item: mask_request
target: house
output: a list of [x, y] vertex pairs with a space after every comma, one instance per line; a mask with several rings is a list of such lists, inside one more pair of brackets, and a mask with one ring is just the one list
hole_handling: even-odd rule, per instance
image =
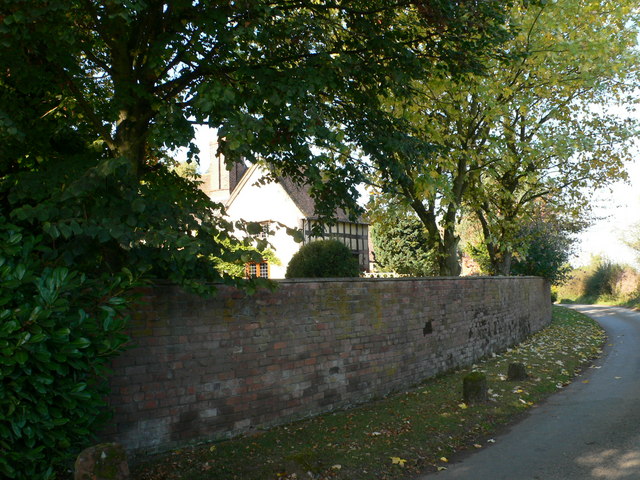
[[[312, 227], [317, 221], [314, 202], [307, 187], [298, 185], [287, 177], [277, 177], [276, 181], [268, 183], [260, 182], [266, 173], [264, 167], [257, 165], [247, 166], [239, 163], [228, 169], [223, 158], [215, 154], [216, 148], [213, 144], [209, 172], [201, 176], [201, 189], [213, 200], [225, 205], [229, 218], [234, 221], [240, 220], [262, 223], [264, 232], [281, 264], [277, 265], [264, 261], [258, 264], [247, 265], [247, 274], [251, 275], [272, 278], [284, 278], [289, 261], [301, 245], [319, 239], [312, 234]], [[352, 222], [343, 211], [337, 209], [335, 219], [337, 224], [324, 227], [324, 238], [338, 239], [350, 248], [354, 256], [357, 256], [362, 271], [369, 271], [369, 235], [367, 222]], [[278, 228], [279, 224], [299, 230], [302, 234], [302, 244], [298, 242], [282, 228]]]

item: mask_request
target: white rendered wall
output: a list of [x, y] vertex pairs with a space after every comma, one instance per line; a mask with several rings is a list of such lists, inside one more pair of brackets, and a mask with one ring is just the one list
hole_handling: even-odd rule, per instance
[[[233, 195], [227, 208], [227, 212], [231, 220], [242, 220], [256, 222], [264, 222], [268, 221], [279, 222], [290, 228], [299, 228], [303, 215], [279, 183], [270, 183], [263, 185], [256, 185], [256, 183], [265, 173], [259, 168], [248, 170], [247, 175], [250, 175], [243, 184], [237, 195]], [[284, 278], [287, 266], [291, 258], [301, 247], [301, 243], [295, 242], [293, 238], [287, 234], [284, 228], [276, 229], [275, 224], [269, 228], [275, 232], [268, 239], [282, 265], [270, 264], [270, 278]]]

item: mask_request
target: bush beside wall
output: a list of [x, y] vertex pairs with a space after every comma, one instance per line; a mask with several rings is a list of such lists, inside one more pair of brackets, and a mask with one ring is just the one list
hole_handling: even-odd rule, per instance
[[148, 452], [170, 448], [192, 441], [218, 439], [351, 405], [406, 388], [436, 374], [468, 364], [488, 354], [505, 349], [548, 324], [551, 318], [550, 286], [542, 279], [530, 277], [468, 278], [372, 279], [281, 281], [276, 292], [260, 291], [251, 297], [233, 288], [221, 287], [215, 299], [205, 299], [185, 293], [176, 287], [158, 287], [148, 291], [146, 309], [138, 313], [130, 331], [137, 345], [115, 361], [111, 384], [113, 392], [109, 400], [116, 413], [113, 423], [102, 437], [123, 443], [130, 451]]

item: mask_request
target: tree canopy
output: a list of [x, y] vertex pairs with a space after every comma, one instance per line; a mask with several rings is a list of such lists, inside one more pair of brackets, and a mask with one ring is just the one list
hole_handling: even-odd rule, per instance
[[[20, 1], [3, 0], [0, 96], [3, 192], [5, 213], [25, 204], [38, 208], [38, 221], [46, 222], [51, 235], [69, 238], [82, 232], [87, 251], [100, 252], [108, 264], [122, 256], [135, 263], [141, 250], [154, 261], [144, 261], [144, 269], [157, 269], [169, 258], [182, 266], [170, 269], [173, 280], [204, 275], [206, 268], [196, 267], [197, 260], [227, 254], [229, 249], [208, 243], [229, 242], [229, 225], [222, 220], [223, 212], [203, 198], [189, 182], [180, 182], [167, 172], [162, 160], [168, 149], [188, 145], [191, 158], [198, 154], [192, 142], [194, 123], [205, 123], [219, 130], [221, 151], [230, 162], [240, 158], [267, 163], [271, 171], [310, 184], [319, 214], [329, 218], [336, 205], [355, 210], [356, 186], [362, 177], [362, 165], [349, 155], [362, 137], [353, 133], [364, 115], [372, 123], [385, 117], [378, 97], [392, 91], [401, 96], [412, 78], [427, 78], [445, 71], [451, 74], [480, 70], [482, 57], [462, 52], [487, 50], [507, 37], [504, 2], [370, 1], [282, 1], [197, 2], [178, 0], [165, 2], [52, 0], [32, 2], [27, 10]], [[86, 210], [84, 215], [58, 207], [74, 199]], [[34, 221], [34, 210], [20, 209], [21, 221]], [[174, 218], [162, 227], [148, 218], [162, 219], [168, 215]], [[204, 277], [209, 280], [225, 276], [213, 270]], [[42, 206], [50, 193], [51, 209]], [[98, 202], [92, 211], [85, 202]]]
[[612, 106], [633, 104], [637, 79], [638, 52], [636, 48], [637, 22], [633, 2], [613, 2], [561, 0], [523, 8], [516, 4], [511, 12], [512, 22], [518, 26], [516, 35], [503, 46], [509, 56], [487, 59], [487, 75], [470, 74], [457, 78], [445, 76], [414, 82], [416, 94], [413, 98], [389, 99], [387, 105], [390, 112], [407, 123], [411, 137], [431, 144], [431, 149], [401, 148], [371, 150], [376, 168], [371, 180], [375, 190], [385, 192], [415, 211], [426, 227], [432, 244], [439, 257], [440, 274], [449, 275], [459, 273], [457, 225], [465, 212], [473, 212], [481, 226], [494, 274], [508, 274], [518, 234], [534, 215], [536, 201], [541, 200], [576, 219], [583, 214], [592, 191], [624, 176], [623, 162], [630, 157], [630, 138], [636, 133], [636, 125]]

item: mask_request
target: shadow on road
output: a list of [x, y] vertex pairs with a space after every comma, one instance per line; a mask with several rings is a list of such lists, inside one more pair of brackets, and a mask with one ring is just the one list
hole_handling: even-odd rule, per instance
[[614, 480], [623, 479], [638, 479], [638, 470], [640, 467], [640, 449], [629, 450], [605, 449], [598, 453], [586, 455], [582, 457], [577, 458], [576, 462], [580, 465], [591, 469], [591, 478], [596, 479]]

